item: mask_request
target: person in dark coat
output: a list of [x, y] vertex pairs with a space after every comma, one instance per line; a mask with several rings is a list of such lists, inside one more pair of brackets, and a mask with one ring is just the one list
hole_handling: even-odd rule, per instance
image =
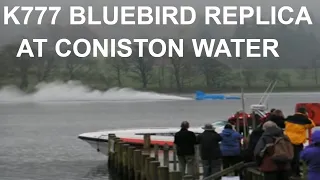
[[260, 171], [264, 173], [264, 179], [267, 180], [289, 180], [289, 178], [291, 166], [290, 162], [286, 162], [282, 164], [278, 164], [271, 159], [271, 157], [273, 154], [272, 149], [274, 148], [270, 147], [268, 149], [267, 145], [270, 144], [274, 143], [276, 137], [285, 137], [290, 144], [290, 141], [288, 137], [284, 135], [283, 131], [273, 122], [271, 121], [266, 121], [263, 126], [264, 132], [257, 144], [254, 151], [254, 154], [256, 158]]
[[270, 115], [268, 119], [268, 120], [272, 121], [277, 124], [278, 127], [282, 129], [286, 128], [285, 127], [285, 118], [281, 110], [278, 109], [274, 111], [273, 114]]
[[261, 123], [260, 125], [253, 130], [249, 137], [249, 139], [248, 146], [244, 152], [244, 161], [247, 162], [253, 162], [254, 160], [254, 150], [260, 138], [264, 132], [263, 128], [262, 128], [264, 123]]
[[303, 161], [305, 161], [308, 166], [308, 171], [307, 180], [315, 180], [320, 178], [320, 155], [319, 157], [320, 151], [320, 130], [316, 130], [312, 135], [311, 139], [312, 141], [312, 143], [308, 146], [301, 152], [300, 156]]
[[277, 124], [277, 126], [283, 129], [285, 126], [284, 121], [285, 123], [285, 119], [283, 115], [281, 110], [273, 109], [272, 108], [270, 112], [266, 117], [267, 119], [262, 121], [258, 126], [257, 128], [253, 130], [249, 137], [249, 141], [248, 146], [245, 152], [245, 160], [246, 162], [250, 162], [254, 160], [254, 150], [260, 138], [264, 132], [263, 128], [263, 124], [268, 121], [271, 121]]
[[198, 142], [200, 146], [200, 154], [202, 161], [203, 165], [204, 175], [203, 173], [204, 178], [209, 176], [217, 172], [221, 171], [221, 160], [222, 156], [219, 143], [222, 139], [222, 137], [215, 131], [214, 127], [210, 124], [206, 124], [204, 128], [205, 131], [199, 135], [198, 136]]
[[189, 128], [189, 124], [186, 120], [181, 123], [181, 127], [180, 131], [175, 134], [174, 138], [174, 142], [177, 152], [178, 159], [179, 163], [180, 172], [184, 177], [186, 168], [187, 168], [187, 174], [190, 175], [194, 175], [194, 171], [195, 153], [195, 146], [197, 142], [196, 136], [194, 132], [188, 130]]
[[268, 120], [271, 115], [273, 115], [273, 114], [276, 109], [273, 108], [269, 111], [271, 112], [265, 113], [267, 114], [259, 119], [260, 120], [260, 124], [261, 122], [262, 124]]
[[223, 158], [223, 168], [225, 169], [236, 164], [241, 161], [241, 145], [240, 147], [241, 142], [240, 142], [243, 136], [241, 134], [234, 130], [231, 124], [226, 124], [228, 125], [225, 125], [224, 129], [220, 135], [222, 137], [221, 146], [220, 145]]

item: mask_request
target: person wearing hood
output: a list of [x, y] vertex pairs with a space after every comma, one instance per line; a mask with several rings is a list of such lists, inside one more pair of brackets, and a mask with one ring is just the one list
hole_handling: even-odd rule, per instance
[[260, 138], [264, 132], [263, 128], [263, 124], [266, 122], [262, 122], [264, 123], [261, 123], [253, 130], [249, 136], [249, 140], [248, 145], [244, 152], [244, 161], [247, 162], [254, 162], [254, 150]]
[[312, 180], [319, 179], [320, 177], [320, 156], [319, 158], [320, 150], [320, 130], [316, 130], [312, 135], [312, 143], [308, 146], [301, 152], [300, 156], [303, 161], [305, 161], [308, 166], [308, 176], [307, 174], [308, 180]]
[[284, 129], [285, 127], [285, 119], [282, 111], [278, 109], [277, 109], [275, 110], [274, 110], [272, 114], [269, 117], [267, 121], [269, 120], [274, 122], [275, 123], [276, 123], [279, 128]]
[[210, 124], [206, 124], [203, 129], [204, 129], [204, 132], [198, 135], [197, 140], [200, 146], [200, 155], [202, 160], [203, 168], [203, 176], [204, 178], [221, 171], [221, 151], [219, 145], [219, 143], [222, 139], [220, 135], [216, 132], [214, 127]]
[[260, 123], [262, 123], [262, 124], [268, 120], [270, 116], [274, 114], [274, 111], [277, 110], [273, 108], [269, 111], [271, 112], [266, 113], [266, 115], [260, 118], [259, 117]]
[[290, 161], [286, 161], [281, 163], [275, 162], [272, 158], [274, 154], [274, 146], [268, 146], [275, 143], [275, 139], [281, 137], [283, 137], [291, 147], [292, 153], [292, 157], [293, 155], [293, 148], [288, 137], [284, 135], [283, 131], [273, 122], [272, 121], [268, 121], [264, 123], [263, 128], [264, 132], [258, 142], [254, 150], [254, 155], [256, 158], [257, 163], [259, 167], [260, 171], [264, 173], [264, 179], [267, 180], [289, 180], [290, 168], [291, 168], [290, 163]]
[[300, 154], [304, 147], [303, 145], [307, 140], [306, 131], [311, 129], [316, 126], [312, 119], [309, 118], [308, 115], [307, 109], [303, 107], [297, 109], [297, 111], [294, 115], [290, 116], [287, 117], [285, 123], [285, 129], [284, 133], [289, 137], [292, 144], [293, 144], [294, 150], [294, 158], [291, 165], [292, 166], [292, 170], [293, 176], [299, 178], [300, 176]]
[[224, 128], [224, 129], [220, 135], [222, 137], [221, 146], [220, 146], [223, 158], [223, 167], [224, 169], [234, 165], [239, 162], [241, 161], [241, 148], [240, 144], [241, 144], [242, 135], [233, 129], [232, 125], [230, 124], [226, 124]]

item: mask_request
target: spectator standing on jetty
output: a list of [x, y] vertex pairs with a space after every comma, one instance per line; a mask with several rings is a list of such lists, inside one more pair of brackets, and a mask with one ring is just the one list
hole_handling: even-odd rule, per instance
[[292, 145], [288, 137], [284, 135], [282, 130], [272, 121], [266, 121], [263, 126], [264, 132], [262, 136], [259, 140], [255, 148], [254, 152], [260, 171], [264, 173], [264, 180], [289, 180], [290, 163], [292, 159], [294, 154]]
[[200, 153], [203, 165], [204, 174], [203, 176], [204, 178], [209, 176], [217, 172], [221, 171], [221, 152], [219, 143], [222, 139], [222, 137], [215, 131], [214, 127], [210, 124], [206, 124], [203, 129], [204, 129], [204, 132], [199, 135], [198, 134], [197, 141], [199, 142], [200, 148]]
[[306, 135], [306, 131], [315, 127], [314, 121], [308, 118], [308, 114], [305, 108], [298, 108], [297, 112], [293, 115], [292, 116], [288, 116], [285, 122], [285, 133], [289, 138], [294, 148], [294, 158], [291, 165], [292, 171], [292, 176], [296, 177], [300, 177], [300, 153], [303, 149], [303, 145], [306, 141], [307, 139]]
[[[223, 158], [223, 168], [225, 169], [236, 164], [241, 161], [241, 145], [240, 147], [241, 142], [240, 142], [243, 136], [241, 134], [234, 130], [231, 124], [226, 124], [224, 128], [224, 129], [220, 135], [222, 137], [221, 146], [220, 145]], [[236, 175], [238, 174], [237, 172]]]
[[266, 122], [276, 109], [273, 108], [269, 111], [271, 112], [268, 112], [265, 116], [260, 118], [260, 123], [264, 124], [262, 123]]
[[320, 130], [316, 130], [312, 135], [312, 143], [304, 149], [301, 153], [301, 158], [304, 162], [305, 161], [308, 166], [308, 176], [307, 174], [308, 180], [313, 180], [320, 179], [320, 156], [319, 158], [320, 150]]
[[279, 128], [284, 129], [285, 127], [285, 118], [282, 111], [278, 109], [277, 109], [275, 110], [274, 110], [272, 114], [270, 114], [269, 118], [266, 120], [274, 121], [272, 122], [276, 123]]
[[285, 126], [284, 121], [285, 123], [285, 119], [281, 110], [276, 109], [272, 108], [268, 114], [260, 119], [260, 123], [252, 132], [249, 137], [249, 140], [247, 149], [245, 150], [244, 157], [245, 162], [250, 162], [254, 161], [254, 150], [260, 138], [264, 132], [263, 128], [263, 124], [268, 121], [271, 121], [277, 124], [277, 126], [283, 129]]
[[264, 132], [263, 127], [264, 122], [261, 122], [252, 132], [249, 137], [248, 147], [247, 148], [244, 152], [244, 161], [247, 162], [253, 162], [254, 160], [254, 150], [260, 138]]
[[179, 168], [183, 177], [185, 174], [186, 166], [187, 168], [187, 174], [190, 175], [194, 175], [194, 170], [195, 154], [196, 136], [194, 132], [188, 130], [189, 128], [189, 122], [185, 121], [184, 120], [181, 124], [181, 129], [175, 134], [174, 139], [174, 143], [176, 147], [179, 164]]

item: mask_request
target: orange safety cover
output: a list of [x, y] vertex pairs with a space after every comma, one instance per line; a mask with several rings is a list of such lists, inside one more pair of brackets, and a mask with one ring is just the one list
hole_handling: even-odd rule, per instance
[[307, 110], [309, 118], [312, 119], [317, 126], [320, 126], [320, 103], [300, 103], [296, 104], [296, 106], [295, 110], [297, 111], [298, 108], [301, 107], [305, 107]]
[[[299, 103], [295, 105], [297, 106], [296, 107], [295, 110], [296, 112], [299, 107], [303, 107], [307, 109], [308, 114], [309, 118], [313, 120], [316, 125], [316, 126], [320, 126], [320, 103]], [[311, 136], [312, 130], [309, 130], [308, 133], [309, 138], [308, 139], [310, 144], [311, 142]]]

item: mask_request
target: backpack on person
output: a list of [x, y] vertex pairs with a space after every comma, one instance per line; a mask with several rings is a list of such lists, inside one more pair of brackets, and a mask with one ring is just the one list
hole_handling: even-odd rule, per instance
[[291, 162], [294, 156], [294, 151], [293, 146], [288, 138], [284, 137], [276, 137], [274, 142], [273, 147], [274, 152], [271, 157], [272, 160], [277, 163], [286, 163]]

